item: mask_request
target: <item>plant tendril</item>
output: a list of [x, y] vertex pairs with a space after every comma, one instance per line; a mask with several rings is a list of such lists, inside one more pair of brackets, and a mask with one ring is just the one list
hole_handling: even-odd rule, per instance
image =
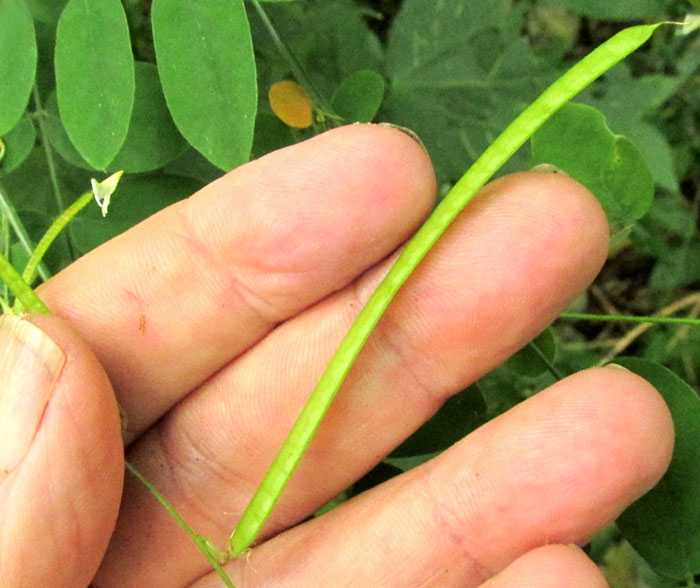
[[225, 560], [223, 554], [213, 546], [210, 540], [205, 537], [194, 532], [189, 525], [180, 515], [165, 497], [158, 491], [156, 487], [143, 476], [132, 464], [125, 460], [125, 468], [144, 485], [147, 489], [160, 503], [187, 534], [203, 553], [219, 576], [228, 588], [236, 588], [220, 564]]

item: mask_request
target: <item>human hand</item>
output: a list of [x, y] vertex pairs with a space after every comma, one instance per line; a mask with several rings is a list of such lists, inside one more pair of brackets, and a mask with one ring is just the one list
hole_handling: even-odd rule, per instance
[[[194, 529], [222, 546], [340, 339], [392, 261], [392, 252], [414, 232], [432, 208], [435, 188], [431, 165], [418, 144], [395, 130], [368, 125], [342, 128], [248, 164], [85, 256], [45, 284], [38, 293], [57, 316], [30, 317], [58, 344], [66, 357], [34, 439], [24, 458], [0, 481], [1, 572], [11, 586], [79, 586], [91, 581], [111, 532], [123, 479], [118, 420], [109, 380], [127, 416], [127, 457], [164, 493]], [[572, 375], [479, 429], [439, 457], [344, 504], [324, 516], [297, 524], [375, 465], [434, 412], [444, 400], [493, 368], [549, 324], [592, 279], [605, 259], [608, 235], [603, 213], [591, 195], [575, 182], [557, 175], [531, 172], [507, 177], [490, 184], [453, 225], [400, 292], [371, 337], [266, 526], [260, 545], [226, 566], [237, 588], [315, 586], [477, 586], [493, 577], [491, 586], [603, 586], [598, 569], [570, 544], [585, 542], [660, 478], [670, 459], [674, 431], [665, 403], [652, 387], [632, 373], [607, 367]], [[125, 587], [202, 588], [221, 585], [198, 550], [134, 478], [127, 475], [116, 529], [93, 583], [96, 588]]]

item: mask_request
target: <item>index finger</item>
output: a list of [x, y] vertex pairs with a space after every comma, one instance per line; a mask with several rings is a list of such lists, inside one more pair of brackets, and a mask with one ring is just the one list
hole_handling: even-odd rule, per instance
[[186, 200], [174, 204], [83, 257], [42, 286], [39, 293], [52, 311], [66, 319], [88, 341], [109, 375], [129, 422], [129, 438], [139, 434], [197, 385], [266, 335], [274, 326], [342, 287], [401, 244], [428, 214], [435, 195], [435, 181], [430, 161], [418, 143], [399, 131], [372, 125], [359, 125], [337, 129], [238, 168]]

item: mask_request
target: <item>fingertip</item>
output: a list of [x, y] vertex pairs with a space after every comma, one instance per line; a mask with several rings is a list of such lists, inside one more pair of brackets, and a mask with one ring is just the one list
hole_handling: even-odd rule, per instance
[[[350, 164], [358, 172], [363, 173], [363, 180], [370, 189], [369, 194], [385, 194], [391, 188], [392, 199], [416, 209], [421, 216], [425, 216], [433, 206], [436, 194], [436, 178], [433, 166], [428, 153], [417, 135], [409, 129], [386, 123], [368, 123], [342, 126], [328, 131], [308, 141], [313, 144], [319, 143], [319, 150], [330, 152], [329, 161], [325, 163], [325, 167], [342, 169]], [[361, 165], [366, 171], [357, 169]], [[350, 180], [344, 176], [344, 181]]]
[[551, 222], [564, 228], [572, 237], [572, 241], [578, 243], [580, 248], [586, 247], [586, 253], [590, 265], [601, 268], [606, 259], [609, 251], [610, 229], [605, 212], [600, 202], [588, 188], [574, 179], [564, 174], [530, 170], [506, 176], [511, 179], [524, 182], [525, 190], [529, 189], [533, 195], [540, 194], [547, 199], [547, 212], [551, 217]]
[[602, 573], [596, 565], [575, 545], [549, 545], [531, 550], [517, 559], [506, 568], [481, 586], [482, 588], [607, 588], [607, 583]]
[[[415, 232], [432, 210], [436, 195], [436, 179], [429, 157], [418, 142], [399, 129], [375, 124], [357, 124], [335, 128], [297, 144], [272, 152], [237, 169], [204, 188], [184, 205], [188, 228], [193, 240], [209, 251], [208, 256], [227, 266], [235, 267], [237, 279], [264, 301], [268, 313], [278, 321], [289, 316], [287, 298], [301, 300], [293, 291], [299, 282], [290, 282], [296, 276], [306, 276], [323, 295], [342, 287], [395, 250]], [[289, 276], [290, 281], [279, 295], [281, 274]], [[301, 282], [305, 293], [315, 293], [306, 282]]]
[[574, 199], [581, 208], [576, 216], [586, 222], [593, 219], [596, 223], [596, 228], [609, 236], [609, 227], [604, 209], [596, 196], [584, 185], [575, 179], [563, 173], [544, 171], [534, 169], [513, 174], [526, 178], [542, 187], [542, 189], [560, 194], [567, 199]]
[[608, 387], [617, 389], [615, 394], [618, 398], [619, 405], [610, 407], [610, 413], [619, 415], [638, 438], [641, 454], [639, 458], [644, 461], [647, 476], [644, 485], [640, 490], [643, 494], [659, 481], [669, 466], [673, 452], [675, 436], [674, 425], [669, 407], [660, 392], [650, 383], [642, 377], [619, 365], [610, 364], [598, 370], [609, 383]]
[[[56, 587], [86, 585], [91, 580], [104, 553], [115, 523], [119, 507], [123, 477], [123, 454], [118, 411], [110, 383], [101, 366], [87, 344], [58, 317], [46, 315], [31, 315], [25, 318], [37, 327], [62, 350], [65, 359], [53, 385], [32, 444], [21, 462], [6, 479], [2, 488], [5, 513], [2, 535], [12, 536], [11, 555], [14, 562], [21, 562], [22, 574], [28, 585], [51, 585]], [[36, 553], [41, 553], [41, 565], [37, 564]]]
[[674, 429], [669, 409], [660, 393], [646, 380], [630, 371], [614, 367], [586, 369], [561, 381], [544, 394], [543, 399], [550, 401], [564, 423], [578, 432], [579, 458], [587, 464], [586, 475], [589, 480], [596, 480], [600, 491], [615, 498], [611, 503], [622, 509], [651, 489], [661, 478], [668, 467], [673, 453]]

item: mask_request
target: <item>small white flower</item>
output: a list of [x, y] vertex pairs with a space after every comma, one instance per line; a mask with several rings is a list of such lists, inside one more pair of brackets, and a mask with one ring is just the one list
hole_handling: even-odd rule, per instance
[[92, 192], [97, 203], [101, 208], [103, 218], [107, 214], [111, 196], [115, 190], [123, 173], [123, 169], [113, 174], [101, 182], [97, 182], [93, 177], [91, 179]]

